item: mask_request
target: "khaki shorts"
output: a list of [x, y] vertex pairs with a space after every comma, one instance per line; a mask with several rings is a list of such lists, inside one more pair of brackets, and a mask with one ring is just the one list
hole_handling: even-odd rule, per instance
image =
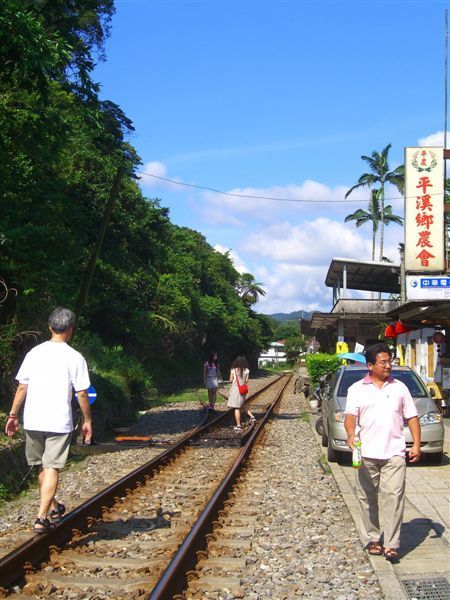
[[26, 430], [25, 433], [26, 438], [25, 451], [27, 461], [30, 466], [41, 466], [44, 468], [49, 468], [60, 469], [64, 467], [67, 460], [70, 446], [70, 441], [72, 433], [56, 433]]

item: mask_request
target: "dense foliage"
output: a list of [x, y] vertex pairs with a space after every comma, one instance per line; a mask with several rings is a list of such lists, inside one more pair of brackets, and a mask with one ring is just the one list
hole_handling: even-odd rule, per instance
[[237, 353], [244, 353], [254, 365], [258, 352], [271, 339], [270, 321], [251, 310], [262, 290], [250, 274], [239, 275], [228, 256], [216, 252], [198, 232], [172, 224], [167, 210], [159, 200], [144, 198], [134, 175], [141, 160], [126, 140], [133, 126], [116, 104], [98, 99], [98, 85], [90, 79], [95, 60], [100, 58], [114, 8], [111, 0], [3, 0], [0, 7], [0, 276], [7, 285], [0, 298], [1, 403], [9, 404], [15, 366], [29, 347], [46, 338], [46, 321], [49, 311], [57, 305], [76, 307], [81, 319], [74, 344], [86, 354], [96, 382], [110, 400], [120, 404], [127, 397], [134, 408], [140, 405], [151, 388], [171, 388], [201, 380], [201, 364], [209, 352], [217, 349], [224, 371]]
[[306, 365], [310, 381], [310, 386], [315, 387], [319, 385], [319, 381], [322, 376], [334, 373], [343, 361], [336, 355], [327, 354], [321, 353], [317, 353], [315, 354], [308, 354], [306, 358]]

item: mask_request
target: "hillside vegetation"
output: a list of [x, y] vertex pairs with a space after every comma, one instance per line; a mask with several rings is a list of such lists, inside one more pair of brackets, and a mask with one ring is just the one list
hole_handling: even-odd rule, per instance
[[137, 173], [141, 160], [126, 138], [134, 127], [118, 105], [98, 97], [99, 88], [91, 76], [95, 61], [101, 57], [114, 9], [113, 0], [44, 0], [40, 1], [4, 0], [0, 9], [0, 205], [0, 350], [2, 357], [0, 372], [1, 406], [10, 405], [15, 370], [27, 349], [47, 338], [46, 320], [50, 310], [59, 305], [75, 308], [80, 318], [73, 344], [85, 354], [107, 410], [112, 406], [133, 410], [143, 406], [156, 389], [167, 391], [202, 381], [202, 362], [210, 351], [217, 349], [224, 372], [237, 353], [245, 353], [252, 362], [271, 338], [269, 319], [251, 310], [258, 297], [250, 291], [252, 275], [240, 276], [229, 257], [216, 252], [199, 232], [174, 225], [162, 199], [145, 199], [138, 185]]

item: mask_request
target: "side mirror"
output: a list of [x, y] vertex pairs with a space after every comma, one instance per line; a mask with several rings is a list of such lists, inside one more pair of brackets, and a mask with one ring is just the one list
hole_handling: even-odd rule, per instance
[[436, 393], [434, 388], [430, 388], [429, 391], [431, 398], [435, 398], [436, 394]]

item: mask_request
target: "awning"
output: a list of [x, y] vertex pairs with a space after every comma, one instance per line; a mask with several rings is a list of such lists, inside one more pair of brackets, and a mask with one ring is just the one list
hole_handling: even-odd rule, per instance
[[450, 325], [450, 301], [444, 302], [441, 300], [423, 300], [419, 301], [410, 301], [388, 312], [386, 316], [393, 321], [400, 320], [409, 325], [415, 325], [419, 326], [428, 325]]
[[333, 258], [330, 265], [326, 278], [325, 283], [328, 287], [345, 287], [349, 289], [387, 293], [400, 294], [400, 265], [386, 262], [363, 261], [343, 258]]

